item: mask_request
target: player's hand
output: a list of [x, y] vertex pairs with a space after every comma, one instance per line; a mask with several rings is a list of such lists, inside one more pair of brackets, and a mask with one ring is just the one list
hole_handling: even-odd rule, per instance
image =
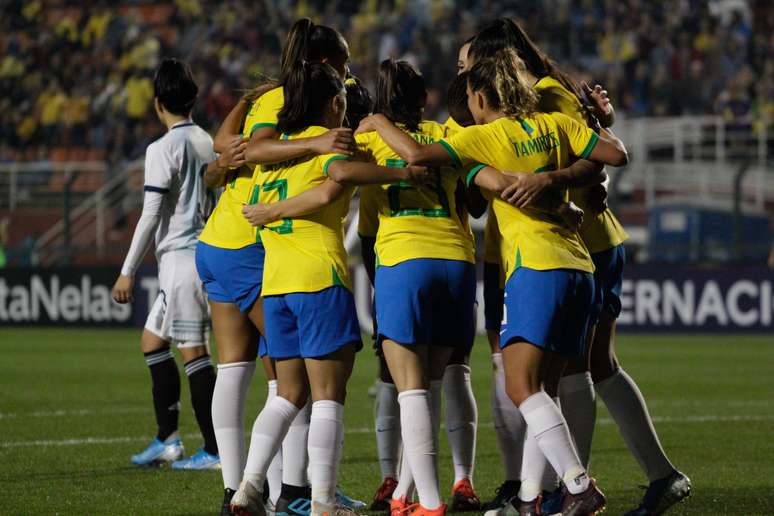
[[434, 169], [422, 166], [408, 166], [401, 169], [401, 174], [402, 180], [409, 182], [417, 186], [435, 186], [439, 178], [437, 169]]
[[131, 302], [133, 298], [134, 277], [129, 276], [119, 275], [119, 276], [114, 285], [112, 291], [112, 296], [115, 301], [120, 304], [125, 304]]
[[257, 203], [242, 206], [242, 215], [250, 222], [252, 226], [261, 227], [278, 219], [274, 209], [272, 208], [273, 204], [269, 203]]
[[248, 139], [241, 136], [237, 136], [232, 139], [224, 151], [218, 158], [218, 165], [220, 169], [231, 168], [238, 168], [246, 163], [245, 156], [245, 152], [248, 143]]
[[589, 186], [585, 195], [588, 208], [595, 214], [599, 214], [605, 211], [608, 207], [607, 200], [608, 196], [607, 187], [603, 184]]
[[354, 138], [352, 134], [352, 130], [347, 128], [334, 128], [321, 135], [311, 139], [311, 148], [314, 153], [318, 155], [333, 154], [342, 154], [350, 156], [353, 155], [356, 149]]
[[581, 85], [584, 92], [587, 98], [591, 103], [589, 107], [596, 118], [597, 117], [605, 126], [609, 126], [611, 124], [605, 122], [612, 122], [612, 118], [614, 114], [613, 108], [610, 100], [608, 96], [608, 92], [602, 88], [602, 86], [598, 84], [592, 89], [587, 83], [583, 82]]
[[770, 253], [768, 260], [768, 264], [769, 268], [774, 269], [774, 247], [773, 247]]
[[378, 124], [382, 122], [385, 118], [383, 114], [378, 113], [376, 114], [370, 115], [362, 119], [357, 129], [354, 134], [356, 136], [360, 134], [376, 131]]
[[549, 173], [516, 173], [506, 173], [505, 176], [516, 176], [514, 181], [501, 192], [501, 199], [518, 208], [523, 208], [527, 206], [536, 199], [548, 188], [552, 187], [552, 178]]
[[559, 214], [565, 226], [572, 231], [577, 232], [580, 228], [583, 222], [584, 215], [584, 211], [570, 201], [569, 203], [563, 203], [559, 208]]

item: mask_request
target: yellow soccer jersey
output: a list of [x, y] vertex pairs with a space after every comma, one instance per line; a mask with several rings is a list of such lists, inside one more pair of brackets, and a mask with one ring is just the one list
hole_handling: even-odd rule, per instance
[[450, 115], [444, 125], [449, 132], [448, 135], [453, 134], [460, 131], [465, 127], [459, 125]]
[[505, 271], [502, 264], [507, 262], [508, 249], [503, 244], [504, 240], [502, 239], [497, 222], [492, 203], [490, 203], [487, 212], [487, 218], [484, 230], [484, 252], [483, 261], [486, 263], [497, 264], [500, 268], [500, 286], [504, 288], [505, 278]]
[[[370, 196], [378, 210], [378, 228], [376, 244], [377, 261], [380, 265], [391, 266], [412, 259], [424, 258], [458, 260], [474, 263], [474, 254], [467, 226], [458, 213], [455, 192], [461, 173], [453, 170], [443, 170], [440, 175], [440, 181], [436, 188], [417, 187], [403, 182], [375, 187]], [[406, 164], [381, 138], [376, 131], [359, 135], [357, 139], [358, 149], [378, 165], [390, 167], [402, 167]], [[429, 144], [441, 140], [447, 134], [444, 126], [435, 122], [426, 121], [421, 123], [417, 132], [408, 132], [413, 138], [423, 144]]]
[[[316, 292], [338, 284], [351, 290], [347, 262], [347, 255], [343, 241], [343, 224], [354, 188], [350, 188], [330, 205], [312, 214], [292, 219], [284, 219], [261, 228], [260, 236], [266, 249], [262, 291], [262, 295], [277, 295], [298, 292]], [[328, 166], [335, 160], [349, 158], [342, 155], [330, 154], [319, 156], [307, 156], [271, 165], [263, 166], [257, 179], [258, 202], [269, 203], [292, 197], [321, 184], [326, 180]], [[282, 138], [292, 139], [317, 136], [327, 131], [325, 127], [311, 126], [302, 131]]]
[[[241, 211], [244, 204], [257, 202], [250, 196], [256, 167], [250, 172], [247, 167], [235, 170], [200, 236], [202, 242], [221, 248], [232, 249], [239, 249], [256, 242], [256, 231], [244, 217]], [[282, 87], [278, 87], [269, 91], [257, 99], [251, 107], [245, 119], [242, 136], [250, 137], [255, 130], [265, 126], [276, 127], [278, 111], [282, 108], [284, 99]]]
[[[587, 188], [570, 189], [570, 199], [585, 212], [584, 220], [580, 230], [581, 235], [591, 254], [607, 250], [620, 244], [629, 237], [611, 210], [607, 209], [598, 215], [594, 215], [590, 210], [586, 202]], [[554, 78], [547, 76], [539, 80], [534, 87], [539, 96], [538, 110], [546, 113], [559, 112], [569, 116], [582, 124], [586, 124], [586, 118], [581, 104], [577, 97]]]
[[378, 208], [376, 200], [381, 187], [377, 185], [360, 186], [359, 216], [358, 223], [358, 233], [360, 237], [373, 238], [377, 236], [379, 225], [379, 221]]
[[[447, 139], [440, 142], [447, 150], [456, 166], [460, 167], [471, 163], [481, 163], [468, 174], [469, 183], [485, 164], [503, 171], [530, 171], [534, 173], [562, 168], [570, 162], [572, 156], [587, 157], [595, 145], [599, 137], [590, 129], [559, 113], [536, 113], [530, 118], [515, 120], [504, 117], [488, 124], [472, 126]], [[491, 200], [506, 251], [502, 257], [507, 279], [516, 268], [523, 266], [538, 270], [547, 270], [564, 268], [593, 272], [594, 268], [587, 249], [578, 234], [563, 227], [556, 217], [522, 211], [497, 198]]]

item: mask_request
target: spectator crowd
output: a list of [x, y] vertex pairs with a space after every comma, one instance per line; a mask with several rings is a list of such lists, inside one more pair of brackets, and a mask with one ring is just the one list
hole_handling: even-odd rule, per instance
[[598, 82], [606, 86], [620, 114], [629, 117], [715, 114], [746, 122], [774, 117], [774, 4], [769, 0], [668, 0], [662, 1], [632, 0], [462, 0], [225, 0], [124, 1], [5, 0], [0, 18], [0, 161], [43, 159], [56, 149], [71, 149], [75, 154], [116, 163], [142, 155], [147, 144], [161, 134], [153, 109], [152, 73], [162, 57], [175, 56], [189, 60], [201, 87], [194, 119], [212, 132], [243, 92], [262, 75], [275, 75], [286, 31], [295, 19], [305, 16], [339, 29], [350, 43], [352, 72], [372, 87], [379, 61], [389, 56], [411, 60], [424, 74], [430, 87], [427, 117], [443, 116], [444, 89], [455, 72], [458, 47], [485, 22], [499, 16], [511, 16], [523, 25], [539, 46], [577, 79]]

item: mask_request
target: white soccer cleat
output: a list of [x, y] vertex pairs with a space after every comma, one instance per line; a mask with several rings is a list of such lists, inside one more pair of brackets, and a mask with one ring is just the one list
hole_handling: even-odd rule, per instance
[[262, 493], [255, 488], [251, 482], [244, 480], [240, 484], [239, 489], [234, 493], [230, 503], [230, 509], [233, 515], [238, 516], [266, 516], [266, 513], [262, 498]]

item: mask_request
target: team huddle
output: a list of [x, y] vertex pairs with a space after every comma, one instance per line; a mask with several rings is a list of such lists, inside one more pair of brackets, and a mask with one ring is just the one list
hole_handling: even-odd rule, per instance
[[[158, 436], [131, 461], [139, 466], [168, 462], [178, 469], [221, 468], [225, 490], [221, 514], [347, 516], [367, 507], [336, 487], [343, 447], [345, 398], [356, 355], [363, 347], [351, 284], [343, 231], [353, 195], [359, 190], [358, 228], [364, 264], [374, 288], [374, 344], [381, 366], [376, 388], [375, 432], [382, 480], [369, 510], [420, 516], [462, 511], [485, 512], [487, 516], [556, 514], [591, 515], [603, 511], [607, 500], [588, 472], [598, 393], [650, 483], [640, 504], [627, 515], [658, 515], [689, 495], [692, 484], [665, 456], [638, 386], [618, 364], [613, 345], [620, 300], [626, 233], [606, 204], [605, 165], [622, 166], [629, 160], [623, 143], [609, 130], [615, 114], [603, 88], [576, 84], [536, 47], [523, 30], [510, 19], [496, 19], [463, 45], [446, 100], [450, 118], [443, 124], [422, 118], [428, 94], [422, 75], [408, 62], [389, 59], [380, 64], [374, 95], [348, 71], [349, 45], [336, 30], [302, 19], [293, 24], [282, 52], [279, 78], [257, 85], [234, 106], [213, 140], [189, 118], [198, 90], [188, 66], [172, 58], [162, 63], [154, 80], [156, 112], [169, 131], [147, 148], [143, 211], [113, 295], [117, 302], [130, 301], [135, 273], [155, 234], [160, 289], [140, 341], [152, 378]], [[505, 476], [493, 500], [482, 504], [473, 486], [477, 412], [468, 363], [476, 331], [476, 246], [468, 219], [485, 215], [484, 312], [492, 359], [492, 412]], [[180, 348], [204, 447], [186, 459], [177, 428], [181, 387], [170, 343]], [[268, 395], [245, 448], [244, 405], [259, 356], [269, 381]], [[454, 470], [451, 507], [441, 497], [437, 461], [442, 398]], [[211, 321], [218, 352], [217, 376], [207, 349]]]

